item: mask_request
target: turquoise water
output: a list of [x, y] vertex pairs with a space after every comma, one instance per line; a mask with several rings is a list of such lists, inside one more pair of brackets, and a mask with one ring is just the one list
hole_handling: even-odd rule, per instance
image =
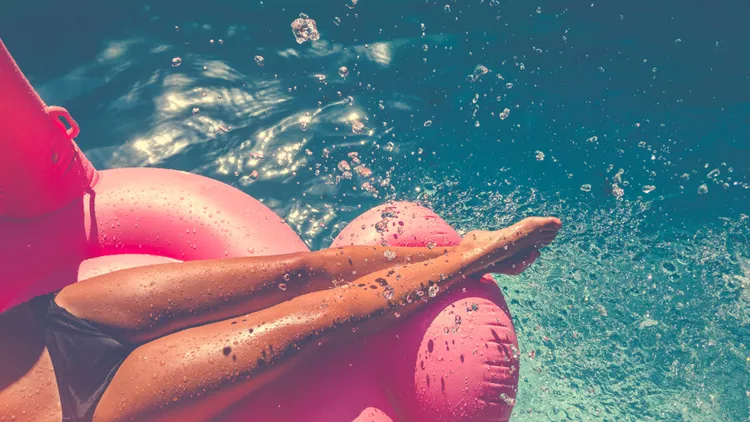
[[[98, 167], [159, 166], [200, 173], [230, 183], [260, 199], [289, 222], [311, 248], [324, 247], [357, 214], [388, 199], [416, 200], [432, 207], [460, 230], [500, 227], [531, 214], [555, 214], [566, 223], [560, 237], [523, 276], [498, 278], [513, 312], [522, 351], [521, 383], [513, 420], [750, 421], [750, 248], [748, 179], [750, 156], [750, 90], [747, 16], [750, 6], [735, 2], [636, 2], [408, 1], [311, 2], [307, 1], [127, 2], [81, 6], [10, 0], [0, 5], [0, 35], [47, 102], [68, 108], [83, 129], [78, 142]], [[321, 39], [298, 45], [289, 25], [303, 12], [316, 21]], [[341, 65], [349, 69], [345, 79], [338, 74]], [[365, 167], [355, 168], [353, 152]]]

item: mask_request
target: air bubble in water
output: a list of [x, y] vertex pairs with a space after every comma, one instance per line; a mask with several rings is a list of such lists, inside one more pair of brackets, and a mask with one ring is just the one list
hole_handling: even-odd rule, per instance
[[460, 315], [456, 315], [455, 318], [455, 325], [461, 325], [462, 319]]
[[715, 169], [711, 171], [707, 174], [708, 179], [709, 178], [714, 178], [720, 175], [720, 173], [719, 169]]
[[278, 286], [279, 289], [283, 291], [285, 291], [287, 289], [287, 285], [284, 283], [279, 283]]
[[196, 107], [192, 109], [192, 114], [195, 115], [199, 114], [200, 113], [200, 109], [197, 107]]
[[318, 82], [325, 82], [326, 80], [326, 75], [322, 74], [315, 74], [314, 77]]
[[616, 183], [612, 185], [612, 194], [617, 198], [621, 198], [624, 194], [624, 190]]
[[396, 253], [392, 251], [388, 250], [387, 249], [384, 253], [384, 257], [388, 260], [392, 260], [396, 258]]
[[423, 51], [426, 51], [424, 52], [428, 51], [429, 48], [428, 45], [424, 44], [422, 47]]
[[514, 85], [512, 84], [514, 83], [509, 82], [507, 83], [506, 84], [506, 89], [512, 89]]
[[509, 108], [505, 108], [499, 115], [499, 117], [501, 120], [505, 120], [509, 115], [510, 114], [510, 110]]
[[699, 186], [698, 190], [698, 194], [703, 194], [707, 193], [708, 189], [708, 186], [705, 184], [703, 184]]
[[444, 7], [444, 11], [447, 13], [451, 12], [451, 8], [450, 5], [445, 5]]
[[500, 395], [500, 399], [507, 404], [511, 406], [515, 405], [516, 401], [516, 400], [510, 397], [506, 394], [505, 393], [501, 393]]
[[182, 59], [179, 57], [174, 57], [171, 63], [172, 67], [177, 67], [181, 65], [182, 63]]
[[431, 126], [433, 122], [430, 120], [428, 120], [424, 122], [423, 126], [425, 127], [429, 127]]
[[583, 184], [580, 188], [580, 190], [586, 192], [590, 192], [592, 188], [593, 187], [589, 184]]
[[645, 194], [647, 194], [655, 190], [656, 188], [655, 186], [651, 185], [646, 185], [642, 187], [642, 192]]
[[256, 55], [254, 58], [255, 63], [259, 66], [264, 66], [264, 57], [260, 56], [261, 55]]
[[428, 289], [428, 293], [430, 297], [435, 297], [437, 294], [439, 290], [439, 286], [436, 284], [432, 284]]
[[317, 29], [316, 22], [303, 13], [300, 13], [300, 17], [294, 20], [291, 25], [293, 33], [298, 44], [301, 44], [309, 40], [315, 41], [320, 39], [320, 35]]
[[545, 154], [541, 151], [535, 151], [536, 156], [536, 160], [539, 161], [543, 161], [545, 158]]
[[349, 72], [348, 68], [345, 66], [341, 66], [338, 70], [339, 75], [343, 78], [345, 78], [348, 76]]
[[593, 136], [589, 138], [585, 141], [590, 142], [596, 142], [598, 140], [598, 136]]
[[340, 26], [341, 22], [341, 19], [338, 17], [334, 17], [333, 22], [336, 26]]

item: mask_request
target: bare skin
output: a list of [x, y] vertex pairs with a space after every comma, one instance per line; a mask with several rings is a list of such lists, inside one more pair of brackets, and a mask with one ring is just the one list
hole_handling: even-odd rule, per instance
[[[496, 232], [470, 232], [459, 246], [448, 248], [410, 248], [350, 247], [305, 254], [163, 265], [115, 272], [67, 287], [57, 297], [56, 302], [73, 314], [108, 327], [120, 337], [141, 345], [125, 361], [100, 401], [95, 414], [95, 421], [208, 419], [284, 373], [295, 363], [316, 350], [319, 344], [350, 335], [354, 324], [363, 332], [391, 322], [393, 308], [406, 315], [421, 306], [423, 301], [414, 299], [437, 289], [438, 294], [468, 275], [483, 272], [520, 273], [539, 256], [537, 249], [552, 241], [560, 227], [559, 220], [552, 218], [533, 218]], [[7, 406], [8, 391], [20, 384], [49, 393], [53, 405], [44, 411], [53, 417], [32, 420], [60, 420], [56, 385], [41, 385], [43, 376], [31, 376], [36, 371], [54, 377], [46, 350], [42, 350], [33, 368], [8, 387], [0, 389], [0, 413], [19, 415], [28, 400], [14, 400]], [[158, 355], [161, 359], [145, 359]]]

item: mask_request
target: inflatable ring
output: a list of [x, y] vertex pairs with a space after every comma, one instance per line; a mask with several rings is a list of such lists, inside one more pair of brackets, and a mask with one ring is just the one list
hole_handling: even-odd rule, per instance
[[[34, 128], [0, 139], [0, 265], [4, 272], [0, 300], [0, 310], [71, 283], [120, 269], [166, 262], [308, 251], [304, 243], [280, 218], [258, 201], [236, 189], [199, 175], [163, 169], [121, 169], [96, 172], [72, 140], [79, 129], [65, 109], [47, 107], [31, 88], [0, 41], [0, 71], [0, 84], [13, 99], [0, 102], [0, 121], [13, 116], [10, 126]], [[220, 419], [227, 421], [390, 421], [496, 421], [510, 418], [518, 382], [517, 340], [508, 309], [497, 285], [488, 278], [468, 280], [456, 289], [432, 300], [423, 310], [374, 335], [345, 344], [327, 343], [328, 350], [313, 362], [301, 363], [296, 369], [228, 410]], [[402, 202], [382, 205], [364, 213], [343, 230], [331, 246], [385, 243], [398, 246], [455, 245], [461, 240], [457, 233], [435, 213], [415, 204]], [[22, 137], [26, 143], [18, 143], [13, 136]]]

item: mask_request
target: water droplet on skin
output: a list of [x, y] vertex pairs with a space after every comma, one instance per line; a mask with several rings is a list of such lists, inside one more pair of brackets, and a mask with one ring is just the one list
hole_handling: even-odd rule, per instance
[[720, 171], [719, 169], [715, 169], [711, 171], [707, 174], [708, 179], [709, 178], [714, 178], [720, 175]]
[[428, 289], [428, 295], [431, 297], [435, 297], [437, 294], [439, 290], [439, 286], [436, 284], [432, 284]]
[[545, 158], [545, 154], [541, 151], [535, 151], [535, 156], [537, 161], [543, 161]]
[[255, 63], [259, 66], [264, 66], [264, 57], [259, 55], [256, 55], [254, 58]]
[[341, 66], [338, 70], [338, 74], [343, 78], [345, 78], [348, 76], [349, 72], [348, 68], [345, 66]]
[[181, 65], [182, 63], [182, 59], [179, 57], [174, 57], [171, 63], [172, 67], [177, 67]]
[[278, 286], [279, 289], [283, 291], [285, 291], [287, 289], [287, 285], [284, 283], [279, 283]]
[[382, 294], [387, 300], [391, 300], [393, 298], [394, 294], [394, 288], [391, 286], [389, 285], [385, 287]]

